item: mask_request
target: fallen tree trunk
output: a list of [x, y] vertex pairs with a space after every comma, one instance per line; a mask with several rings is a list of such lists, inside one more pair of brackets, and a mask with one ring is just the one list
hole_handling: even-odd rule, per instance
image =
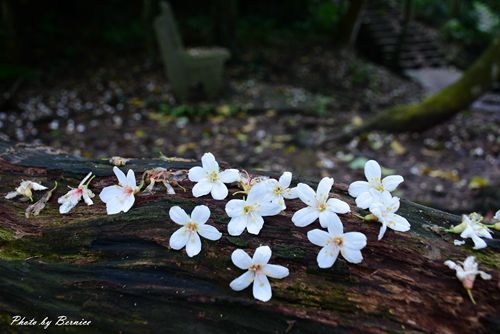
[[494, 83], [500, 80], [500, 34], [492, 42], [479, 58], [463, 75], [459, 80], [431, 96], [418, 103], [394, 106], [380, 113], [367, 121], [366, 124], [334, 138], [334, 139], [341, 140], [349, 139], [363, 132], [375, 130], [380, 130], [390, 132], [421, 131], [436, 125], [448, 119], [457, 113], [465, 109], [473, 102], [492, 87]]
[[[138, 196], [134, 207], [126, 214], [107, 216], [102, 202], [96, 198], [93, 206], [79, 205], [68, 215], [58, 214], [57, 198], [67, 191], [66, 185], [75, 186], [88, 171], [98, 174], [91, 187], [97, 195], [104, 186], [115, 183], [111, 165], [104, 161], [94, 161], [68, 156], [43, 147], [15, 146], [0, 141], [0, 192], [4, 194], [16, 187], [21, 179], [35, 179], [49, 186], [57, 181], [60, 185], [44, 210], [36, 218], [24, 218], [26, 203], [0, 198], [0, 324], [4, 332], [44, 332], [40, 326], [18, 328], [9, 325], [15, 315], [39, 319], [64, 315], [71, 319], [92, 321], [89, 327], [70, 326], [63, 328], [69, 332], [107, 333], [112, 332], [143, 333], [147, 332], [198, 333], [278, 333], [359, 332], [379, 333], [400, 331], [444, 333], [461, 332], [499, 332], [499, 301], [498, 286], [500, 255], [491, 248], [474, 253], [469, 246], [459, 248], [452, 245], [454, 237], [439, 231], [440, 226], [449, 226], [459, 221], [459, 217], [405, 201], [400, 211], [413, 224], [409, 233], [388, 232], [383, 240], [376, 241], [379, 224], [363, 222], [349, 214], [343, 217], [345, 229], [363, 232], [368, 236], [368, 246], [363, 250], [364, 260], [360, 265], [349, 264], [339, 258], [333, 268], [326, 270], [317, 268], [316, 258], [319, 248], [308, 242], [305, 232], [315, 227], [297, 228], [291, 222], [291, 215], [302, 206], [298, 200], [290, 201], [286, 213], [268, 218], [258, 237], [245, 233], [240, 237], [228, 237], [226, 226], [228, 219], [224, 212], [225, 201], [217, 201], [207, 198], [192, 198], [190, 181], [180, 183], [189, 190], [168, 196], [163, 189], [151, 195]], [[267, 304], [253, 300], [250, 290], [235, 292], [229, 288], [229, 282], [242, 272], [231, 264], [230, 253], [239, 247], [251, 251], [261, 244], [268, 245], [273, 249], [273, 262], [289, 267], [290, 276], [281, 280], [271, 280], [273, 298]], [[208, 205], [212, 212], [210, 223], [224, 233], [218, 242], [203, 242], [202, 254], [189, 259], [184, 252], [168, 249], [168, 238], [178, 227], [167, 218], [171, 205], [180, 205], [189, 210], [199, 203]], [[474, 292], [478, 305], [472, 305], [455, 274], [442, 263], [447, 259], [462, 260], [470, 253], [476, 255], [483, 269], [494, 275], [491, 281], [478, 280]], [[158, 166], [175, 169], [190, 168], [193, 162], [155, 160], [131, 160], [126, 167], [139, 172]], [[353, 200], [348, 197], [345, 185], [337, 185], [333, 192], [354, 207]]]

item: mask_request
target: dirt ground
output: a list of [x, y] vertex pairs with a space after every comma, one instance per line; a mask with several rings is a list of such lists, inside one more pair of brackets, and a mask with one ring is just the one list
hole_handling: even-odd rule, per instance
[[[406, 180], [397, 193], [401, 197], [435, 207], [457, 212], [480, 210], [485, 214], [500, 207], [500, 113], [473, 110], [463, 112], [447, 122], [422, 133], [388, 135], [374, 132], [343, 145], [322, 142], [331, 134], [358, 123], [384, 107], [399, 103], [418, 100], [423, 90], [414, 83], [383, 68], [371, 64], [348, 52], [341, 53], [322, 48], [304, 50], [254, 50], [245, 52], [240, 61], [230, 64], [227, 75], [229, 79], [221, 100], [213, 104], [213, 111], [201, 115], [176, 105], [160, 63], [133, 58], [122, 59], [96, 67], [75, 69], [62, 75], [23, 85], [11, 110], [0, 112], [0, 136], [13, 141], [43, 143], [84, 157], [103, 158], [115, 155], [126, 157], [156, 157], [161, 152], [168, 156], [198, 158], [206, 151], [212, 151], [217, 158], [243, 168], [279, 171], [289, 170], [299, 175], [318, 179], [326, 175], [333, 176], [337, 182], [349, 183], [362, 177], [362, 167], [365, 159], [376, 159], [390, 173], [402, 174]], [[300, 88], [282, 108], [256, 107], [249, 111], [234, 104], [238, 97], [259, 95], [253, 91], [262, 84]], [[286, 106], [302, 99], [301, 90], [329, 98], [321, 108], [303, 114]]]

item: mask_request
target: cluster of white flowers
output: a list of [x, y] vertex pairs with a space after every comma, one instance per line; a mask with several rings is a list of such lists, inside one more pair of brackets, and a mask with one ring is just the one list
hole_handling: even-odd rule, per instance
[[[306, 206], [295, 212], [290, 220], [298, 227], [305, 227], [318, 220], [322, 229], [312, 229], [307, 234], [308, 241], [322, 248], [317, 255], [317, 263], [320, 268], [332, 268], [340, 253], [347, 262], [357, 264], [363, 261], [361, 250], [367, 245], [367, 237], [361, 232], [345, 232], [340, 216], [352, 212], [347, 203], [330, 195], [335, 180], [328, 177], [321, 179], [315, 192], [308, 184], [300, 183], [295, 187], [291, 187], [292, 173], [284, 172], [278, 180], [265, 177], [254, 178], [235, 169], [221, 170], [213, 154], [205, 153], [201, 159], [202, 165], [191, 168], [188, 173], [189, 180], [195, 183], [192, 189], [193, 197], [200, 197], [210, 194], [214, 200], [224, 200], [229, 194], [226, 184], [238, 183], [242, 190], [232, 194], [244, 194], [243, 198], [229, 200], [225, 206], [225, 212], [230, 219], [227, 228], [228, 235], [239, 236], [246, 230], [251, 234], [258, 235], [264, 226], [264, 217], [279, 215], [287, 208], [286, 200], [299, 198]], [[393, 230], [403, 232], [410, 230], [410, 225], [407, 219], [397, 214], [401, 201], [391, 194], [403, 180], [403, 176], [393, 175], [382, 178], [380, 165], [372, 159], [363, 166], [367, 181], [356, 181], [349, 185], [349, 192], [359, 208], [369, 210], [370, 214], [364, 217], [353, 213], [365, 221], [376, 220], [382, 224], [377, 240], [382, 239], [388, 227]], [[252, 258], [244, 250], [236, 249], [231, 256], [234, 265], [246, 272], [232, 281], [229, 286], [236, 291], [244, 290], [253, 282], [253, 297], [265, 302], [271, 299], [272, 292], [268, 277], [281, 279], [289, 275], [289, 270], [285, 267], [268, 263], [272, 254], [270, 246], [261, 246], [256, 249]], [[208, 223], [211, 213], [206, 205], [197, 205], [189, 216], [180, 206], [170, 207], [169, 218], [181, 227], [170, 236], [169, 244], [171, 249], [178, 250], [185, 248], [188, 256], [193, 257], [201, 253], [202, 245], [200, 237], [213, 241], [219, 240], [223, 234]], [[133, 169], [128, 171], [126, 176], [116, 165], [113, 169], [119, 184], [103, 188], [98, 197], [106, 204], [107, 214], [111, 215], [129, 211], [135, 202], [135, 195], [143, 188], [144, 178], [138, 187]], [[500, 229], [500, 209], [493, 219], [497, 222], [493, 225], [482, 224], [483, 217], [477, 214], [464, 215], [462, 223], [446, 231], [457, 233], [463, 238], [471, 238], [475, 245], [474, 249], [485, 248], [486, 244], [482, 238], [492, 238], [488, 227]], [[93, 178], [90, 172], [80, 184], [58, 199], [60, 213], [65, 214], [74, 208], [82, 198], [87, 205], [92, 205], [94, 194], [88, 187]], [[446, 265], [457, 271], [457, 276], [467, 290], [472, 289], [475, 276], [479, 274], [484, 279], [490, 279], [489, 275], [477, 269], [474, 257], [468, 257], [462, 267], [451, 261], [445, 261]], [[6, 198], [13, 198], [19, 195], [32, 201], [32, 190], [43, 190], [48, 189], [37, 182], [23, 181], [15, 191], [7, 194]], [[147, 190], [151, 191], [156, 181], [155, 176], [161, 173], [165, 182], [168, 172], [163, 169], [154, 169]], [[171, 188], [168, 194], [176, 194]], [[456, 245], [463, 242], [455, 240]]]
[[378, 236], [378, 240], [382, 239], [386, 231], [387, 227], [396, 231], [405, 232], [410, 230], [410, 225], [407, 219], [397, 214], [396, 213], [400, 205], [400, 199], [392, 196], [390, 192], [394, 191], [400, 183], [404, 181], [403, 177], [399, 175], [392, 175], [381, 179], [381, 167], [375, 160], [370, 160], [365, 163], [364, 171], [367, 181], [356, 181], [350, 184], [348, 191], [350, 195], [356, 199], [356, 205], [362, 209], [368, 209], [371, 213], [382, 225]]

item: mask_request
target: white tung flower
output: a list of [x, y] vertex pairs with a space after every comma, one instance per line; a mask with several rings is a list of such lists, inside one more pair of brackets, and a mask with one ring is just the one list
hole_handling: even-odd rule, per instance
[[[458, 264], [450, 260], [445, 261], [444, 264], [450, 268], [456, 271], [456, 277], [462, 282], [463, 286], [467, 291], [472, 302], [475, 304], [471, 291], [473, 287], [476, 276], [479, 275], [484, 280], [491, 280], [491, 275], [483, 271], [478, 270], [478, 265], [475, 260], [475, 256], [468, 256], [463, 263], [459, 262]], [[459, 265], [462, 264], [463, 266]]]
[[[475, 260], [475, 256], [468, 256], [463, 263], [459, 262], [459, 265], [449, 259], [443, 263], [451, 269], [455, 270], [457, 278], [461, 281], [466, 289], [472, 289], [476, 275], [480, 275], [481, 279], [487, 280], [491, 279], [491, 275], [488, 274], [483, 271], [478, 270], [478, 265]], [[461, 263], [463, 267], [460, 265]]]
[[389, 192], [384, 192], [378, 195], [371, 190], [373, 196], [375, 197], [379, 196], [379, 201], [374, 202], [370, 207], [370, 211], [378, 220], [382, 225], [378, 236], [378, 240], [381, 240], [384, 235], [386, 231], [387, 227], [396, 231], [405, 232], [410, 230], [410, 224], [407, 219], [401, 216], [396, 214], [397, 210], [398, 210], [400, 205], [400, 201], [398, 197], [392, 197]]
[[190, 217], [181, 207], [177, 206], [171, 207], [169, 211], [170, 219], [182, 227], [172, 234], [170, 238], [169, 244], [172, 249], [179, 250], [185, 247], [187, 255], [191, 257], [195, 256], [201, 252], [201, 243], [200, 236], [213, 241], [221, 239], [222, 234], [215, 227], [206, 224], [210, 216], [210, 211], [208, 207], [204, 205], [194, 207]]
[[247, 198], [243, 200], [239, 199], [233, 199], [228, 202], [225, 207], [225, 210], [227, 214], [231, 219], [228, 225], [228, 233], [233, 236], [241, 235], [246, 228], [249, 233], [257, 235], [263, 227], [264, 221], [263, 217], [268, 216], [273, 216], [279, 214], [282, 210], [281, 206], [270, 196], [269, 185], [265, 182], [259, 182], [252, 187], [249, 192]]
[[268, 264], [272, 254], [271, 249], [267, 246], [261, 246], [256, 249], [252, 259], [245, 251], [238, 249], [231, 254], [232, 263], [239, 268], [247, 271], [243, 274], [232, 281], [230, 284], [231, 290], [240, 291], [248, 287], [253, 281], [253, 296], [257, 299], [266, 302], [270, 300], [272, 296], [272, 292], [268, 277], [280, 279], [289, 276], [289, 270], [285, 267], [280, 265]]
[[22, 181], [19, 186], [15, 189], [15, 191], [10, 192], [4, 197], [7, 199], [11, 199], [15, 197], [20, 195], [31, 200], [29, 201], [32, 201], [32, 190], [35, 191], [45, 190], [48, 189], [48, 188], [38, 183], [31, 181]]
[[303, 227], [309, 225], [319, 218], [320, 223], [322, 227], [326, 228], [328, 223], [332, 222], [336, 224], [342, 224], [337, 214], [337, 213], [344, 214], [350, 212], [350, 208], [348, 204], [341, 200], [334, 198], [329, 199], [329, 195], [334, 182], [333, 178], [324, 177], [319, 183], [316, 192], [308, 185], [303, 183], [299, 183], [296, 188], [298, 197], [308, 206], [297, 211], [292, 217], [292, 221], [296, 226]]
[[469, 215], [462, 215], [462, 223], [466, 223], [464, 224], [465, 229], [461, 232], [460, 236], [465, 239], [470, 237], [474, 243], [474, 249], [480, 249], [488, 247], [486, 243], [482, 238], [493, 239], [490, 230], [483, 224], [479, 220], [475, 219], [471, 219]]
[[127, 177], [118, 167], [114, 166], [113, 171], [118, 179], [119, 183], [118, 185], [109, 186], [104, 188], [99, 195], [100, 199], [106, 204], [107, 215], [116, 214], [122, 211], [127, 212], [133, 205], [135, 201], [134, 194], [139, 190], [136, 185], [135, 175], [133, 170], [128, 170]]
[[297, 191], [296, 193], [296, 188], [290, 188], [291, 181], [292, 177], [292, 172], [284, 172], [279, 179], [280, 180], [270, 179], [265, 181], [270, 185], [270, 190], [273, 197], [273, 200], [277, 202], [281, 207], [283, 211], [286, 207], [284, 199], [293, 199], [298, 198]]
[[381, 176], [381, 166], [374, 160], [370, 160], [365, 163], [364, 171], [367, 181], [356, 181], [350, 184], [348, 191], [350, 195], [356, 199], [356, 205], [360, 208], [365, 209], [369, 208], [371, 204], [378, 200], [378, 196], [373, 196], [374, 193], [369, 190], [374, 190], [379, 193], [394, 191], [400, 183], [404, 181], [403, 177], [399, 175], [394, 175], [388, 176], [382, 179]]
[[317, 259], [318, 266], [321, 268], [328, 268], [332, 267], [336, 260], [340, 252], [345, 260], [351, 263], [361, 263], [363, 259], [361, 252], [361, 249], [365, 247], [367, 243], [367, 239], [365, 235], [359, 232], [350, 232], [344, 233], [342, 224], [328, 223], [328, 232], [319, 229], [315, 229], [308, 232], [307, 236], [310, 242], [322, 248], [318, 254]]
[[500, 210], [498, 210], [495, 214], [495, 216], [493, 218], [496, 220], [500, 221]]
[[188, 175], [190, 181], [197, 182], [192, 190], [193, 196], [198, 197], [206, 195], [210, 193], [214, 199], [219, 200], [226, 198], [228, 194], [228, 190], [225, 184], [240, 181], [240, 176], [239, 171], [235, 169], [228, 169], [220, 172], [219, 166], [212, 153], [206, 153], [201, 157], [202, 167], [198, 166], [191, 168]]
[[82, 198], [82, 197], [87, 205], [92, 205], [93, 203], [92, 199], [95, 195], [88, 187], [91, 180], [92, 172], [90, 172], [80, 183], [78, 187], [74, 189], [73, 188], [68, 192], [64, 195], [58, 198], [58, 203], [61, 204], [58, 211], [62, 214], [68, 213], [71, 209], [75, 207]]

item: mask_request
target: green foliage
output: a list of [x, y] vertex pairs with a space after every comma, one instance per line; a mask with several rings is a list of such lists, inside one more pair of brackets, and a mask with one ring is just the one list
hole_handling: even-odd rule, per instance
[[350, 77], [353, 86], [361, 86], [362, 84], [366, 84], [371, 82], [371, 77], [373, 73], [374, 68], [368, 63], [362, 62], [353, 62], [348, 65], [349, 78]]
[[415, 3], [417, 17], [437, 26], [442, 28], [443, 35], [447, 40], [456, 42], [471, 47], [476, 46], [480, 48], [486, 46], [493, 36], [500, 28], [500, 6], [498, 1], [481, 1], [477, 0], [461, 1], [459, 10], [456, 17], [452, 17], [452, 10], [451, 1], [416, 0]]

